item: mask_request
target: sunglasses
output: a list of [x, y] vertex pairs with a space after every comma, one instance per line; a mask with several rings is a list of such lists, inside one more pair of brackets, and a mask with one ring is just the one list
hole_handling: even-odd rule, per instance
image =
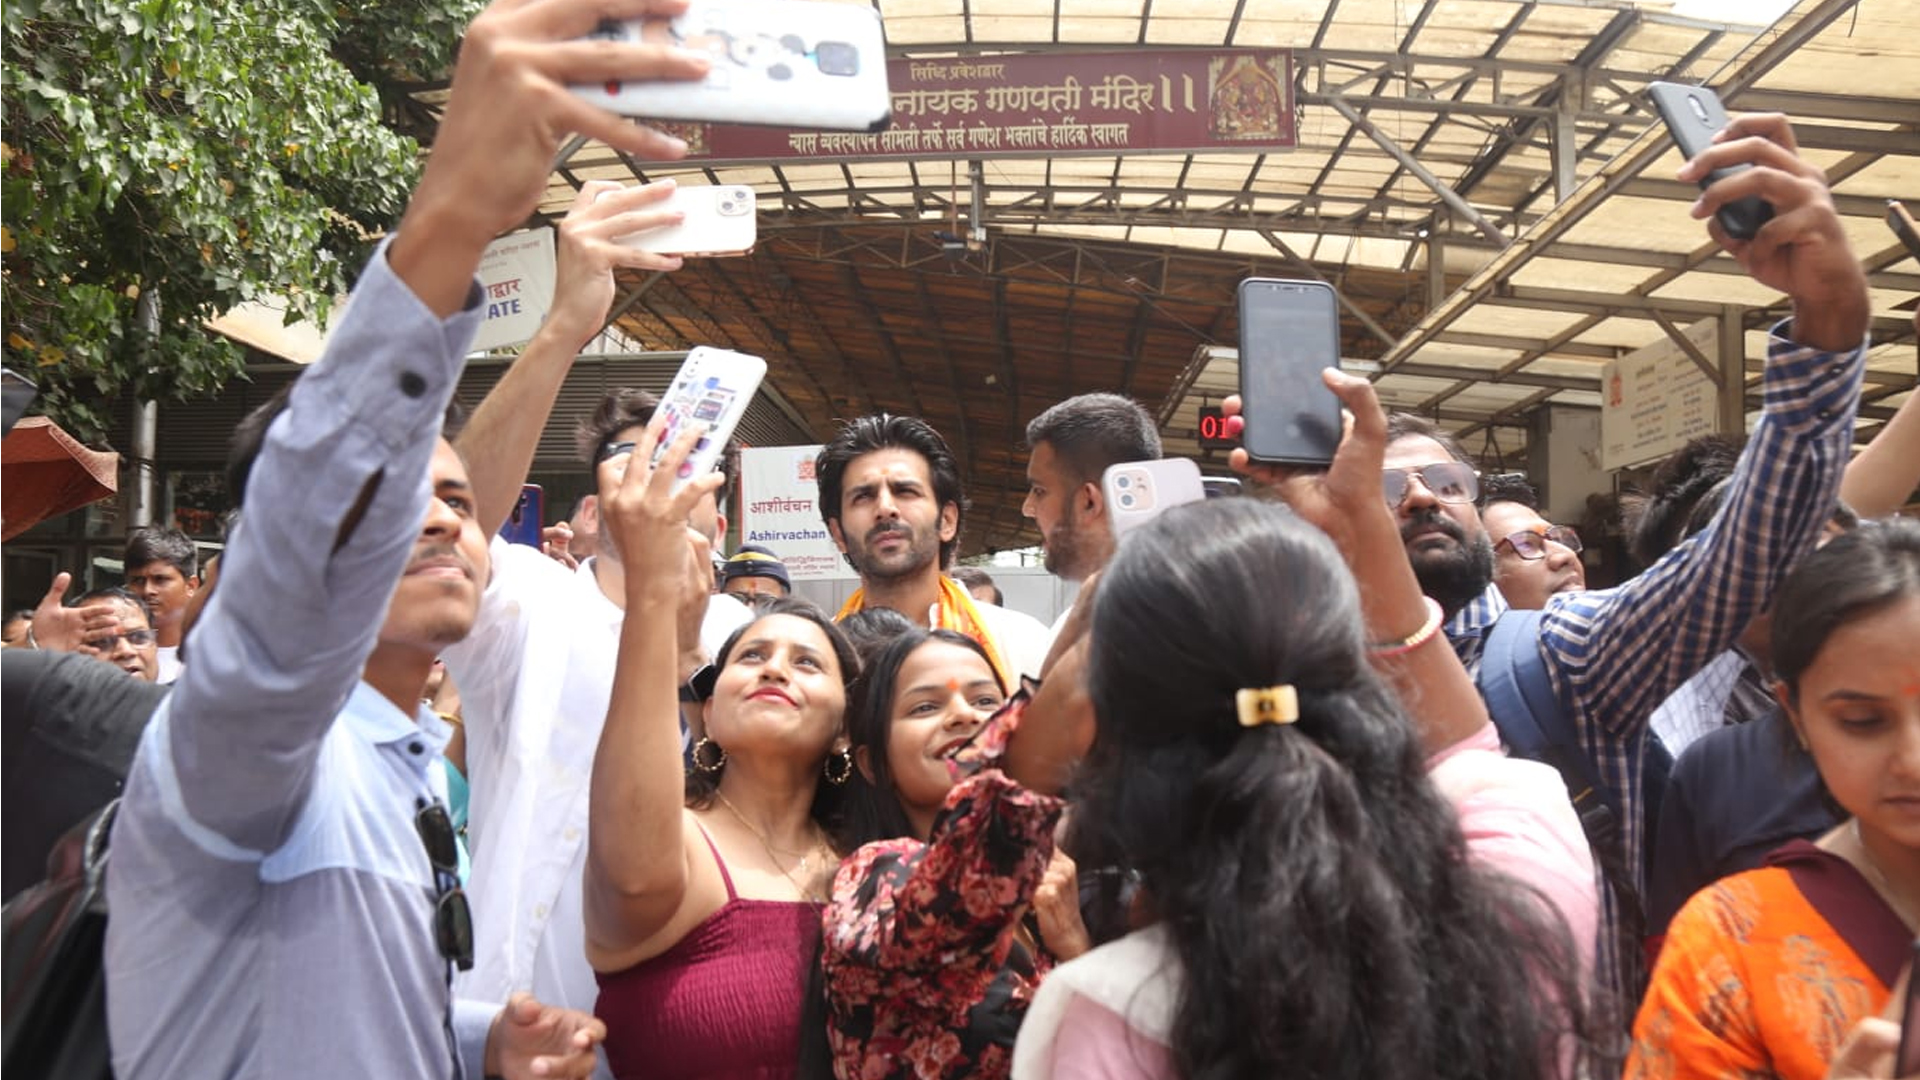
[[1477, 499], [1479, 492], [1477, 476], [1473, 468], [1463, 463], [1450, 461], [1434, 463], [1407, 469], [1383, 469], [1382, 474], [1383, 494], [1390, 507], [1396, 509], [1402, 505], [1410, 489], [1412, 479], [1416, 477], [1437, 501], [1445, 503], [1472, 503]]
[[435, 874], [437, 894], [434, 921], [435, 942], [440, 955], [463, 971], [470, 970], [474, 963], [474, 942], [471, 909], [458, 880], [458, 850], [453, 826], [446, 806], [437, 800], [431, 803], [422, 802], [415, 818], [415, 825]]
[[1569, 526], [1549, 526], [1541, 525], [1510, 534], [1502, 539], [1496, 546], [1507, 545], [1521, 558], [1529, 561], [1541, 559], [1547, 554], [1546, 541], [1559, 544], [1575, 553], [1581, 552], [1583, 547], [1577, 532]]
[[102, 651], [111, 651], [123, 640], [137, 648], [143, 648], [154, 643], [157, 639], [157, 631], [150, 629], [140, 629], [95, 637], [87, 640], [84, 645]]
[[602, 444], [595, 456], [594, 461], [596, 466], [615, 456], [633, 453], [637, 443], [630, 441], [610, 442]]

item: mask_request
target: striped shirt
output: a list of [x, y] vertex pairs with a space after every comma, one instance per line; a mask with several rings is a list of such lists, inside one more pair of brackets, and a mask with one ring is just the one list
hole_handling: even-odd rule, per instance
[[[1765, 609], [1786, 571], [1813, 549], [1834, 504], [1850, 447], [1866, 349], [1833, 355], [1789, 341], [1784, 322], [1772, 330], [1763, 382], [1764, 410], [1736, 466], [1725, 503], [1708, 527], [1675, 548], [1642, 574], [1615, 588], [1551, 597], [1542, 622], [1542, 649], [1556, 692], [1572, 706], [1575, 728], [1600, 780], [1616, 794], [1623, 857], [1637, 890], [1644, 890], [1643, 766], [1650, 717], [1669, 694], [1731, 645], [1751, 620]], [[1638, 944], [1619, 943], [1620, 911], [1611, 890], [1602, 890], [1601, 982], [1635, 1001], [1644, 963]], [[1447, 622], [1446, 633], [1469, 671], [1477, 675], [1483, 634], [1508, 607], [1495, 586], [1491, 587]]]

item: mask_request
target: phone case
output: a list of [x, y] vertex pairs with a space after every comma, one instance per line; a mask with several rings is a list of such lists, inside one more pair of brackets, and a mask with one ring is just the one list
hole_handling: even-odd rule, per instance
[[500, 536], [509, 542], [540, 548], [543, 544], [544, 500], [543, 489], [538, 485], [528, 484], [523, 486], [514, 508], [500, 530]]
[[679, 470], [673, 487], [677, 490], [692, 478], [713, 470], [766, 373], [766, 363], [761, 357], [703, 346], [691, 350], [658, 406], [667, 418], [666, 430], [653, 458], [656, 463], [687, 423], [705, 424], [707, 429]]
[[1255, 461], [1322, 466], [1330, 463], [1342, 436], [1341, 402], [1322, 382], [1321, 369], [1339, 364], [1340, 340], [1338, 301], [1331, 286], [1319, 281], [1249, 278], [1239, 285], [1239, 379], [1243, 409], [1242, 445]]
[[738, 185], [680, 186], [656, 209], [682, 212], [685, 216], [680, 225], [646, 230], [618, 238], [619, 243], [641, 250], [663, 254], [708, 257], [740, 256], [750, 253], [757, 239], [756, 195], [751, 188]]
[[695, 0], [686, 12], [671, 20], [606, 22], [592, 37], [675, 45], [707, 52], [714, 60], [708, 76], [700, 81], [612, 81], [596, 86], [575, 86], [573, 91], [595, 104], [621, 114], [646, 118], [878, 132], [890, 123], [891, 104], [883, 29], [878, 13], [870, 6], [817, 0]]
[[1103, 489], [1112, 530], [1116, 538], [1152, 520], [1171, 507], [1203, 500], [1207, 495], [1198, 466], [1188, 458], [1167, 458], [1111, 465], [1103, 474]]
[[[1707, 87], [1655, 81], [1648, 85], [1648, 94], [1682, 155], [1690, 160], [1711, 146], [1713, 136], [1728, 124], [1728, 116], [1716, 93]], [[1762, 225], [1774, 215], [1772, 206], [1755, 195], [1724, 205], [1715, 215], [1727, 235], [1736, 239], [1751, 239]], [[1718, 180], [1734, 175], [1752, 166], [1744, 164], [1714, 170], [1698, 183], [1703, 190]]]

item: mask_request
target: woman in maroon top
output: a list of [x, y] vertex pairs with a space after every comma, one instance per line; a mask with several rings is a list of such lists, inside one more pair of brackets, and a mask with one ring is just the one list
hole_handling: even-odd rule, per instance
[[[719, 674], [703, 712], [705, 735], [694, 748], [695, 785], [683, 773], [678, 695], [684, 674], [680, 641], [693, 643], [712, 580], [706, 543], [685, 526], [693, 502], [717, 486], [717, 477], [695, 478], [675, 493], [671, 483], [698, 430], [684, 432], [655, 469], [646, 466], [660, 429], [656, 422], [628, 461], [617, 457], [601, 467], [601, 518], [627, 566], [627, 601], [609, 713], [593, 765], [585, 897], [586, 950], [601, 983], [596, 1012], [607, 1024], [606, 1052], [616, 1077], [789, 1078], [797, 1067], [802, 1004], [818, 939], [820, 904], [837, 857], [820, 822], [823, 806], [852, 770], [841, 729], [848, 680], [858, 666], [849, 645], [821, 612], [802, 601], [779, 601], [732, 637], [716, 659]], [[710, 796], [682, 794], [712, 780]]]
[[871, 664], [848, 726], [858, 774], [849, 791], [842, 847], [859, 849], [840, 866], [824, 918], [823, 963], [828, 1003], [827, 1033], [835, 1075], [842, 1080], [878, 1080], [883, 1077], [1006, 1077], [1015, 1037], [1036, 986], [1056, 960], [1069, 959], [1090, 947], [1079, 914], [1072, 862], [1054, 848], [1053, 834], [1064, 807], [1062, 799], [1024, 786], [1001, 770], [1009, 739], [1029, 715], [1045, 729], [1046, 704], [1032, 711], [1027, 688], [1009, 702], [983, 649], [970, 638], [950, 631], [913, 629], [870, 657]]

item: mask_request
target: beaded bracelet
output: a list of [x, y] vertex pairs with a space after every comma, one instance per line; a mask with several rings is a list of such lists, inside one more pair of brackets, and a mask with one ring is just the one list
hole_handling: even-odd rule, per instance
[[1371, 655], [1377, 659], [1389, 658], [1403, 655], [1423, 645], [1438, 636], [1444, 621], [1444, 613], [1439, 603], [1430, 597], [1422, 597], [1428, 612], [1428, 619], [1420, 628], [1406, 638], [1395, 641], [1376, 643], [1370, 646]]

